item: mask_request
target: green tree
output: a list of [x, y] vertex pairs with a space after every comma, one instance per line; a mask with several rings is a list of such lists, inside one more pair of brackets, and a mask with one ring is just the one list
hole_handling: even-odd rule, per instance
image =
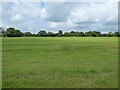
[[116, 35], [112, 32], [110, 32], [108, 33], [109, 37], [115, 36]]
[[7, 31], [3, 31], [3, 37], [7, 37]]
[[53, 32], [49, 32], [48, 31], [47, 36], [52, 37], [54, 37], [55, 36]]
[[45, 37], [47, 34], [45, 30], [42, 30], [38, 32], [38, 35], [42, 37]]
[[61, 30], [60, 29], [58, 33], [61, 35], [63, 34], [63, 31]]
[[15, 37], [19, 37], [23, 36], [23, 33], [19, 31], [21, 30], [16, 30], [14, 31], [14, 35]]
[[4, 30], [2, 29], [4, 28], [0, 27], [0, 37], [4, 36], [3, 35]]
[[[10, 37], [20, 37], [24, 34], [23, 33], [19, 31], [21, 30], [15, 30], [17, 29], [11, 27], [7, 29], [7, 36]], [[5, 31], [4, 35], [6, 33]]]
[[37, 37], [37, 35], [36, 34], [32, 34], [33, 37]]
[[64, 35], [65, 36], [70, 36], [70, 33], [69, 32], [65, 32]]
[[85, 36], [92, 36], [92, 34], [90, 30], [89, 32], [85, 32]]
[[81, 37], [85, 36], [84, 33], [85, 32], [79, 32], [79, 36], [83, 36]]
[[85, 32], [86, 37], [87, 36], [91, 36], [95, 37], [100, 35], [101, 33], [97, 31], [87, 31], [89, 32]]
[[99, 36], [101, 33], [97, 31], [93, 31], [91, 32], [93, 37]]
[[63, 35], [63, 31], [61, 30], [58, 31], [58, 36], [61, 37]]
[[29, 32], [25, 32], [24, 35], [26, 37], [31, 37], [33, 35]]
[[10, 28], [7, 29], [7, 36], [10, 37], [15, 37], [14, 32], [15, 34], [15, 28], [10, 27]]
[[120, 32], [115, 32], [115, 35], [118, 37], [120, 37]]
[[71, 36], [75, 36], [75, 31], [71, 31], [69, 35]]

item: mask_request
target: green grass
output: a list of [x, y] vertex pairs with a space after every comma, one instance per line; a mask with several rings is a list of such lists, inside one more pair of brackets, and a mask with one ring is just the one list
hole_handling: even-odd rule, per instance
[[23, 37], [19, 38], [3, 38], [3, 88], [117, 88], [118, 86], [118, 38], [116, 37], [42, 37]]

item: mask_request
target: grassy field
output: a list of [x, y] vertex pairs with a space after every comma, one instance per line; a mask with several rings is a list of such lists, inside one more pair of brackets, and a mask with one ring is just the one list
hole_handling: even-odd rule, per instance
[[118, 38], [116, 37], [52, 37], [44, 37], [46, 38], [38, 37], [22, 37], [20, 38], [3, 38], [3, 88], [114, 88], [118, 87]]

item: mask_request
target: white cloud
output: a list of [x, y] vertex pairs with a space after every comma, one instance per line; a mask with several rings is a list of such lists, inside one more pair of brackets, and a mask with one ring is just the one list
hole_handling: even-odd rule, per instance
[[51, 2], [53, 3], [47, 3], [46, 2], [45, 7], [41, 13], [41, 15], [43, 18], [45, 20], [53, 22], [61, 22], [66, 21], [66, 20], [69, 15], [71, 11], [74, 7], [74, 5], [76, 5], [76, 3], [74, 4], [71, 3], [59, 2], [60, 3], [56, 2], [57, 3]]
[[69, 19], [68, 17], [68, 19], [65, 23], [66, 26], [71, 27], [76, 27], [78, 25], [76, 24], [71, 20], [73, 19]]
[[63, 22], [49, 22], [48, 25], [48, 27], [55, 29], [59, 29], [65, 25]]
[[12, 7], [12, 12], [14, 13], [18, 13], [23, 15], [27, 17], [33, 17], [31, 18], [35, 17], [38, 17], [40, 12], [40, 9], [42, 8], [40, 8], [38, 3], [31, 3], [27, 2], [29, 3], [23, 2], [21, 3], [17, 4], [19, 3], [14, 3], [14, 5]]
[[[81, 2], [83, 3], [73, 3], [75, 4], [67, 3], [50, 3], [43, 9], [43, 13], [41, 13], [42, 17], [42, 19], [47, 21], [49, 22], [48, 27], [53, 28], [58, 28], [62, 27], [64, 30], [64, 28], [73, 29], [80, 29], [89, 30], [93, 29], [97, 30], [99, 29], [106, 30], [106, 26], [108, 30], [113, 29], [115, 29], [116, 25], [113, 25], [112, 28], [108, 25], [115, 24], [117, 23], [118, 16], [117, 18], [117, 3], [111, 2], [106, 2], [98, 3], [94, 2], [86, 3]], [[108, 28], [109, 27], [111, 28]]]
[[58, 24], [56, 22], [52, 22], [48, 24], [50, 28], [54, 28], [58, 27]]
[[11, 17], [11, 19], [10, 17], [11, 21], [20, 22], [18, 21], [23, 21], [24, 19], [25, 18], [21, 15], [19, 14], [15, 14], [17, 15]]
[[[117, 7], [117, 3], [107, 3], [109, 2], [105, 3], [105, 2], [103, 3], [90, 3], [90, 5], [86, 6], [80, 6], [80, 5], [75, 8], [75, 9], [71, 11], [71, 13], [69, 17], [71, 17], [68, 19], [71, 19], [72, 23], [76, 23], [78, 28], [79, 29], [83, 28], [86, 29], [84, 28], [89, 29], [93, 29], [98, 30], [98, 29], [100, 30], [101, 28], [105, 30], [104, 27], [110, 27], [105, 25], [118, 24], [117, 23], [118, 16], [117, 18], [118, 12]], [[113, 28], [117, 26], [113, 25], [113, 27], [111, 28], [109, 28], [109, 30], [111, 29], [115, 29]]]
[[47, 18], [46, 13], [46, 9], [44, 8], [42, 8], [40, 13], [40, 17], [43, 19], [46, 19]]
[[71, 30], [81, 30], [85, 31], [90, 30], [112, 31], [110, 30], [114, 31], [117, 30], [118, 9], [117, 3], [111, 2], [104, 2], [100, 3], [92, 2], [54, 2], [41, 3], [37, 2], [38, 3], [28, 2], [19, 2], [15, 3], [4, 3], [3, 8], [4, 12], [2, 13], [3, 15], [4, 22], [3, 24], [16, 27], [26, 31], [26, 30], [30, 30], [34, 32], [36, 32], [42, 28], [46, 29], [47, 30], [55, 30], [53, 31], [60, 29], [68, 31]]

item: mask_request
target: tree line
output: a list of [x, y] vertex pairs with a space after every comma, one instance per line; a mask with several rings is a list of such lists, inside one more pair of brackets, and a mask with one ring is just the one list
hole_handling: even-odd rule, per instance
[[0, 27], [0, 36], [3, 37], [120, 37], [120, 32], [109, 32], [105, 34], [106, 33], [102, 34], [102, 33], [98, 31], [94, 31], [82, 32], [74, 32], [76, 31], [64, 32], [64, 34], [62, 30], [58, 30], [58, 33], [48, 32], [47, 32], [44, 30], [40, 30], [37, 34], [33, 34], [30, 32], [26, 32], [24, 33], [17, 29], [10, 27], [5, 30], [2, 30], [4, 29]]

